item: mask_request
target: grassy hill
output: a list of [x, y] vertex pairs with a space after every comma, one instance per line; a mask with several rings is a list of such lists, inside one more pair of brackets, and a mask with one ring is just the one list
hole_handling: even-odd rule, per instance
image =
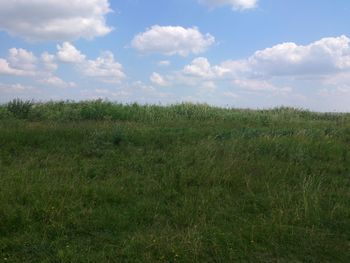
[[204, 105], [181, 104], [165, 107], [157, 106], [123, 105], [100, 101], [74, 103], [68, 102], [35, 103], [15, 101], [0, 107], [0, 262], [261, 262], [350, 262], [350, 114], [323, 114], [287, 108], [259, 111], [215, 108]]

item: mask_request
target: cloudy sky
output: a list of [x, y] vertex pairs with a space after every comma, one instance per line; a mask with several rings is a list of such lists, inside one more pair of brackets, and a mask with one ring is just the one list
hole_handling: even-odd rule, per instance
[[42, 101], [67, 99], [74, 100], [105, 98], [112, 101], [166, 104], [187, 101], [234, 107], [266, 108], [284, 105], [320, 111], [350, 111], [350, 0], [321, 1], [317, 0], [154, 0], [0, 0], [0, 104], [14, 98], [33, 99]]

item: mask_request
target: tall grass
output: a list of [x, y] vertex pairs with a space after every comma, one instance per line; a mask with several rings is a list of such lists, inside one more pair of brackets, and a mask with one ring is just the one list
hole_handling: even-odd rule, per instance
[[70, 121], [93, 120], [118, 120], [149, 121], [187, 119], [200, 121], [203, 120], [232, 120], [234, 119], [244, 121], [248, 119], [252, 119], [256, 122], [263, 125], [267, 125], [272, 121], [276, 119], [280, 120], [282, 119], [287, 120], [294, 119], [318, 121], [319, 120], [329, 120], [341, 122], [348, 121], [350, 114], [332, 113], [319, 113], [306, 110], [285, 107], [263, 110], [256, 110], [214, 107], [204, 104], [181, 103], [167, 106], [153, 105], [126, 104], [114, 103], [102, 100], [76, 102], [70, 101], [51, 102], [41, 103], [34, 103], [31, 101], [23, 101], [16, 99], [6, 104], [0, 106], [0, 119], [12, 117], [26, 119], [33, 121], [45, 120], [58, 121], [66, 120]]
[[216, 108], [205, 105], [181, 104], [165, 107], [153, 105], [122, 105], [99, 100], [90, 102], [54, 102], [33, 104], [25, 117], [16, 114], [6, 105], [0, 106], [0, 262], [261, 262], [350, 262], [349, 246], [350, 242], [350, 114], [323, 114], [289, 108], [279, 108], [261, 111]]

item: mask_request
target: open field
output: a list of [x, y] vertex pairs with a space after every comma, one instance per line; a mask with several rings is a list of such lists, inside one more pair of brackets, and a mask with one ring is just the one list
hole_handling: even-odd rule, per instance
[[112, 104], [100, 101], [76, 103], [52, 103], [31, 105], [20, 102], [0, 106], [0, 262], [206, 262], [350, 262], [350, 114], [321, 114], [287, 108], [259, 111], [214, 108], [204, 105], [181, 104], [167, 107]]

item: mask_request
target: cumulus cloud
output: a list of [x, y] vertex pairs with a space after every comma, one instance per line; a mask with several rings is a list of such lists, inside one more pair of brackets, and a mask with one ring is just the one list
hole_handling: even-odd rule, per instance
[[245, 59], [235, 60], [227, 60], [218, 65], [219, 68], [225, 69], [225, 76], [232, 78], [257, 78], [264, 79], [278, 77], [320, 77], [324, 78], [327, 76], [349, 71], [350, 69], [350, 39], [344, 35], [339, 37], [334, 37], [324, 38], [307, 45], [299, 45], [295, 43], [284, 43], [276, 45], [272, 47], [257, 51], [251, 56]]
[[9, 64], [9, 62], [5, 59], [1, 59], [0, 57], [0, 74], [5, 75], [10, 75], [21, 76], [26, 75], [26, 72], [23, 71], [18, 69], [12, 68]]
[[229, 71], [229, 70], [220, 66], [211, 66], [207, 58], [201, 57], [200, 57], [193, 60], [190, 65], [185, 66], [184, 70], [183, 68], [183, 73], [189, 75], [197, 77], [209, 79], [214, 78], [220, 77], [222, 76]]
[[294, 43], [284, 43], [257, 52], [247, 60], [247, 64], [256, 74], [263, 75], [277, 76], [284, 75], [312, 75], [329, 74], [345, 70], [350, 69], [350, 39], [344, 35], [339, 37], [333, 37], [325, 38], [307, 45], [298, 45]]
[[335, 82], [335, 80], [343, 79], [350, 74], [350, 39], [344, 35], [339, 37], [334, 37], [324, 38], [307, 45], [298, 45], [295, 43], [283, 43], [256, 52], [251, 56], [245, 59], [235, 60], [228, 60], [216, 65], [211, 65], [207, 58], [201, 57], [195, 58], [189, 65], [185, 66], [182, 70], [162, 77], [164, 81], [176, 83], [186, 83], [191, 86], [210, 81], [229, 81], [232, 86], [251, 91], [290, 92], [293, 90], [288, 86], [278, 86], [271, 83], [274, 78], [316, 78], [326, 83]]
[[126, 75], [123, 71], [123, 67], [120, 63], [116, 62], [113, 53], [108, 51], [104, 51], [96, 60], [87, 60], [77, 65], [82, 74], [86, 76], [95, 78], [103, 82], [108, 83], [120, 83], [124, 79]]
[[76, 87], [76, 84], [73, 82], [67, 82], [58, 77], [54, 75], [51, 74], [39, 80], [38, 82], [42, 84], [56, 87], [63, 88], [71, 88]]
[[115, 60], [113, 53], [108, 51], [104, 52], [97, 58], [95, 60], [89, 59], [80, 51], [74, 46], [68, 42], [66, 42], [57, 46], [58, 51], [56, 55], [45, 52], [38, 58], [31, 52], [24, 49], [10, 48], [8, 58], [0, 58], [0, 75], [9, 75], [35, 78], [35, 81], [47, 85], [66, 88], [76, 86], [75, 82], [67, 82], [55, 75], [55, 72], [58, 68], [58, 62], [70, 63], [79, 72], [84, 76], [93, 78], [99, 81], [107, 83], [119, 83], [126, 77], [123, 71], [123, 66]]
[[150, 81], [154, 84], [160, 86], [165, 86], [169, 85], [168, 83], [163, 76], [162, 77], [159, 73], [153, 72], [151, 76], [150, 77]]
[[48, 75], [55, 71], [58, 67], [55, 56], [46, 52], [42, 53], [40, 59], [38, 58], [31, 52], [21, 48], [11, 48], [8, 52], [8, 57], [5, 59], [0, 57], [0, 74], [19, 76], [37, 77], [38, 76]]
[[32, 52], [30, 52], [24, 49], [11, 48], [9, 51], [8, 61], [9, 61], [10, 66], [19, 69], [27, 71], [31, 71], [35, 70], [36, 66], [37, 59]]
[[108, 51], [103, 52], [99, 57], [94, 60], [90, 59], [87, 59], [86, 55], [79, 50], [72, 44], [68, 42], [65, 42], [61, 45], [57, 45], [58, 52], [57, 53], [57, 57], [61, 62], [70, 63], [74, 65], [80, 73], [85, 76], [94, 78], [107, 83], [119, 83], [125, 78], [125, 74], [123, 71], [123, 66], [115, 60], [114, 56], [112, 52]]
[[235, 10], [240, 10], [251, 9], [256, 7], [258, 3], [258, 0], [198, 0], [200, 3], [205, 4], [211, 7], [230, 6]]
[[67, 63], [77, 63], [81, 62], [85, 60], [86, 56], [82, 54], [79, 50], [77, 50], [75, 46], [68, 42], [65, 42], [61, 45], [57, 45], [58, 52], [57, 53], [57, 58], [61, 61]]
[[34, 55], [34, 54], [24, 49], [11, 48], [10, 50], [9, 48], [9, 53], [7, 59], [0, 58], [0, 74], [20, 76], [31, 76], [35, 75], [36, 65], [37, 63], [37, 59]]
[[200, 57], [194, 59], [189, 65], [185, 66], [182, 70], [173, 72], [169, 74], [163, 75], [155, 72], [151, 75], [150, 80], [153, 84], [160, 86], [182, 86], [194, 87], [198, 88], [202, 91], [207, 92], [213, 92], [217, 87], [215, 81], [222, 77], [225, 72], [227, 70], [218, 66], [211, 66], [208, 60], [204, 57]]
[[132, 41], [132, 47], [143, 53], [160, 53], [166, 55], [174, 55], [187, 56], [192, 53], [194, 54], [198, 54], [206, 51], [211, 45], [215, 43], [215, 39], [212, 35], [208, 34], [202, 34], [196, 27], [190, 28], [185, 28], [178, 26], [163, 26], [155, 25], [150, 28], [144, 32], [136, 35]]
[[68, 1], [54, 0], [37, 0], [33, 1], [25, 0], [18, 0], [14, 1], [0, 1], [0, 28], [10, 34], [22, 37], [29, 40], [71, 40], [79, 38], [83, 38], [90, 39], [96, 37], [105, 35], [112, 31], [112, 28], [106, 25], [106, 16], [111, 10], [108, 0], [72, 0]]
[[[23, 49], [11, 48], [8, 55], [7, 59], [0, 59], [0, 74], [33, 78], [36, 82], [50, 86], [61, 87], [65, 88], [68, 87], [76, 87], [75, 83], [71, 82], [66, 82], [54, 74], [58, 67], [55, 55], [50, 54], [47, 52], [43, 52], [39, 60], [32, 52]], [[19, 87], [15, 90], [21, 90]]]
[[58, 66], [56, 62], [56, 58], [55, 55], [50, 54], [47, 52], [43, 52], [41, 56], [41, 60], [43, 64], [45, 69], [49, 71], [56, 71], [58, 68]]

